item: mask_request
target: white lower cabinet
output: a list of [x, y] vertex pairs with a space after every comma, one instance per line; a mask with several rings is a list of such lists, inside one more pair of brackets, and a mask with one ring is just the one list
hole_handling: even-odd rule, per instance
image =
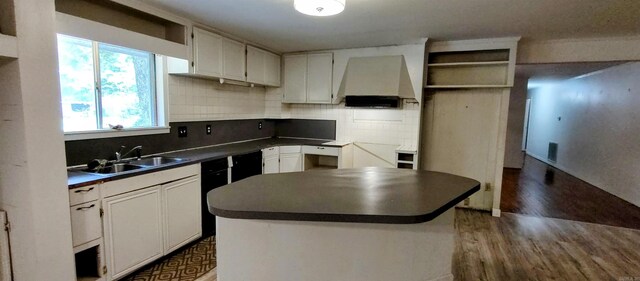
[[200, 177], [195, 176], [186, 179], [162, 185], [163, 197], [164, 220], [165, 246], [165, 253], [169, 253], [177, 249], [191, 241], [201, 236], [201, 206], [200, 195], [201, 191], [200, 182]]
[[116, 279], [130, 273], [151, 261], [163, 256], [163, 247], [161, 195], [161, 186], [153, 186], [144, 189], [108, 198], [103, 201], [104, 209], [104, 226], [105, 244], [108, 258], [107, 263], [110, 278]]
[[104, 253], [106, 257], [106, 280], [117, 280], [131, 273], [145, 265], [168, 254], [186, 244], [201, 237], [201, 192], [200, 165], [196, 164], [103, 183], [100, 186], [100, 195], [103, 211], [102, 225], [104, 241]]
[[297, 172], [302, 171], [302, 161], [301, 146], [280, 146], [280, 152], [279, 156], [280, 160], [279, 165], [279, 172], [282, 173], [293, 172]]
[[77, 247], [91, 241], [101, 238], [102, 234], [102, 231], [100, 215], [100, 207], [97, 201], [92, 201], [87, 203], [74, 206], [70, 208], [72, 228], [72, 236], [73, 246]]
[[271, 174], [280, 172], [279, 161], [279, 155], [280, 151], [279, 147], [272, 147], [268, 148], [262, 149], [262, 158], [263, 174]]
[[267, 156], [263, 157], [263, 174], [268, 174], [279, 173], [280, 171], [279, 155], [270, 155], [272, 156]]

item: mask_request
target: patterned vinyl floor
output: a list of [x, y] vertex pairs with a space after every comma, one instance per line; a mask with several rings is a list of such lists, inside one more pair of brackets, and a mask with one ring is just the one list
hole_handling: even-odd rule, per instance
[[123, 279], [124, 281], [193, 281], [202, 276], [216, 267], [215, 237], [211, 236], [200, 241], [187, 248], [185, 248], [174, 253], [169, 257], [157, 262], [151, 264]]

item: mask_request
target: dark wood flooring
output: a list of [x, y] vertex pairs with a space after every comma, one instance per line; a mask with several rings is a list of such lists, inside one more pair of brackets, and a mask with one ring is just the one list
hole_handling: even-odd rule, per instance
[[504, 280], [640, 280], [640, 230], [565, 220], [506, 213], [500, 218], [493, 217], [488, 213], [462, 209], [457, 209], [456, 214], [456, 235], [453, 262], [453, 273], [456, 281]]
[[534, 158], [527, 156], [523, 169], [505, 169], [503, 175], [501, 206], [502, 212], [507, 212], [544, 217], [557, 218], [630, 228], [640, 229], [640, 208], [600, 189]]

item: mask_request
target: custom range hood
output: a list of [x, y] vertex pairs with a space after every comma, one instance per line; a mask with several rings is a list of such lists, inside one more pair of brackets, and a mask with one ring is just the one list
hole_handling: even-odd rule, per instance
[[388, 108], [399, 108], [402, 104], [402, 99], [411, 99], [415, 100], [415, 95], [404, 57], [401, 54], [396, 56], [356, 57], [349, 59], [339, 92], [339, 95], [345, 97], [345, 103], [347, 107]]

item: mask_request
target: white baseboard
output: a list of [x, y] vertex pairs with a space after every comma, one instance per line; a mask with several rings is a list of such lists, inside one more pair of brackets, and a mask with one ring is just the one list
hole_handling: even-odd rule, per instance
[[493, 210], [492, 208], [492, 216], [496, 217], [500, 217], [501, 215], [501, 210], [499, 209], [494, 208]]

